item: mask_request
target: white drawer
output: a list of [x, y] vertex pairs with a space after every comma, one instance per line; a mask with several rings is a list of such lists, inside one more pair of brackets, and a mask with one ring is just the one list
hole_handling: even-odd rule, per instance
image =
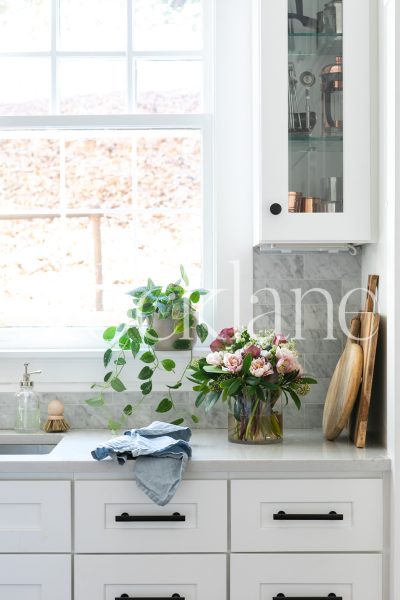
[[56, 600], [71, 600], [71, 561], [70, 556], [64, 555], [0, 555], [0, 599], [5, 600]]
[[143, 598], [158, 598], [163, 600], [172, 597], [177, 594], [186, 600], [226, 600], [226, 555], [196, 555], [134, 556], [122, 555], [82, 556], [76, 555], [75, 560], [75, 593], [74, 600], [114, 600], [125, 594], [136, 599]]
[[69, 552], [71, 548], [71, 513], [70, 482], [64, 481], [0, 481], [0, 553], [17, 552]]
[[[75, 487], [75, 546], [78, 553], [102, 552], [109, 553], [140, 552], [138, 553], [165, 552], [225, 552], [227, 548], [227, 481], [183, 481], [171, 502], [164, 507], [159, 507], [137, 488], [134, 481], [77, 481]], [[119, 520], [124, 513], [135, 520]]]
[[230, 600], [283, 600], [291, 598], [308, 600], [312, 598], [323, 598], [327, 600], [335, 600], [330, 593], [343, 600], [382, 600], [382, 572], [381, 555], [335, 554], [316, 555], [318, 554], [254, 555], [235, 554], [231, 556], [231, 587]]
[[[315, 479], [297, 480], [232, 481], [232, 508], [231, 512], [232, 542], [232, 552], [330, 551], [334, 552], [357, 551], [380, 551], [382, 547], [383, 532], [382, 505], [383, 501], [382, 481], [377, 479], [352, 480], [348, 479]], [[324, 520], [340, 518], [342, 514], [342, 520]], [[336, 511], [337, 516], [328, 514]], [[283, 511], [286, 515], [278, 515]]]

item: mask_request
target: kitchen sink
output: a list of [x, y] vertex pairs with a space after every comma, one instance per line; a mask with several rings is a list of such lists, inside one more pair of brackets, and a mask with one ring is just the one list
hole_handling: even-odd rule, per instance
[[56, 444], [0, 444], [0, 455], [38, 455], [49, 454], [56, 446]]

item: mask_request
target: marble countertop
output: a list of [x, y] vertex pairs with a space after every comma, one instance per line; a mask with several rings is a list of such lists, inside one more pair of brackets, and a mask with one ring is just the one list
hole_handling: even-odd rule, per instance
[[[317, 430], [290, 430], [286, 432], [283, 443], [263, 446], [244, 445], [229, 443], [227, 439], [227, 431], [222, 429], [194, 430], [191, 441], [193, 456], [186, 472], [186, 476], [217, 473], [255, 473], [268, 475], [270, 473], [310, 473], [381, 472], [390, 470], [391, 462], [384, 447], [372, 446], [365, 449], [356, 449], [344, 436], [333, 442], [325, 441], [321, 432]], [[1, 430], [0, 435], [0, 444], [12, 444], [18, 441], [27, 444], [58, 444], [51, 453], [42, 455], [0, 455], [0, 475], [24, 473], [55, 473], [60, 474], [83, 473], [95, 475], [105, 474], [109, 477], [123, 478], [132, 476], [135, 461], [129, 461], [122, 467], [110, 459], [95, 462], [90, 453], [98, 443], [110, 439], [111, 435], [108, 430], [77, 430], [62, 434], [19, 434], [12, 431]]]

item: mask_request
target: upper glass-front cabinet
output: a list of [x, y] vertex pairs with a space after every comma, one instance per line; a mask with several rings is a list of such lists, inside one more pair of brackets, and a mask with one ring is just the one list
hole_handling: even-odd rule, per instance
[[256, 107], [258, 140], [256, 158], [258, 181], [256, 223], [256, 243], [267, 242], [365, 243], [372, 240], [372, 222], [371, 185], [375, 185], [371, 167], [374, 156], [371, 138], [371, 108], [373, 96], [375, 61], [370, 0], [255, 0], [259, 44], [256, 51]]

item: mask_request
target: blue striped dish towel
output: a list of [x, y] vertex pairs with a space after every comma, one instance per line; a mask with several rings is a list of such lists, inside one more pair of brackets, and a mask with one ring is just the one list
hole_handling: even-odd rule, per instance
[[183, 476], [192, 453], [189, 443], [191, 436], [191, 428], [155, 421], [147, 427], [126, 431], [123, 435], [98, 445], [91, 453], [94, 459], [99, 460], [110, 457], [123, 465], [129, 456], [136, 458], [134, 474], [137, 485], [143, 491], [158, 505], [163, 506], [167, 504], [174, 495]]

